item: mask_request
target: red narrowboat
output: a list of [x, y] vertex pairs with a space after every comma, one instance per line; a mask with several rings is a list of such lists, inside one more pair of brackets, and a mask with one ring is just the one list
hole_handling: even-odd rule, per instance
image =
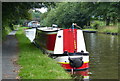
[[37, 28], [36, 33], [35, 39], [34, 40], [35, 44], [39, 45], [44, 51], [45, 53], [49, 54], [49, 56], [53, 57], [64, 69], [69, 70], [73, 69], [76, 70], [84, 70], [89, 68], [89, 54], [86, 50], [86, 48], [83, 34], [82, 30], [78, 29], [71, 28], [69, 29], [64, 29], [48, 27], [40, 27], [42, 28]]

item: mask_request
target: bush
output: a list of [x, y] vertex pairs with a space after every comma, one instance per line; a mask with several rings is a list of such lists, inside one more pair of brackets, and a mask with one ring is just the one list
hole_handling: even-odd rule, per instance
[[105, 26], [105, 22], [103, 21], [95, 20], [91, 22], [91, 27], [95, 29], [99, 29], [97, 28], [100, 27]]

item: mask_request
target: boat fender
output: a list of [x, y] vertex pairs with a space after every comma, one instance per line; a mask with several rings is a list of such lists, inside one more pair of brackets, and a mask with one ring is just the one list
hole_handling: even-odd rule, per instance
[[74, 68], [77, 68], [82, 66], [83, 64], [82, 58], [83, 59], [82, 57], [78, 58], [71, 58], [69, 57], [68, 59], [70, 63], [70, 66]]

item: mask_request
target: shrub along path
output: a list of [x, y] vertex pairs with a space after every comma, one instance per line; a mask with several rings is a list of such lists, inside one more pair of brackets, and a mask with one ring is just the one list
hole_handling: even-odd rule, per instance
[[17, 44], [18, 42], [15, 36], [16, 31], [11, 32], [8, 36], [7, 36], [5, 41], [3, 41], [2, 46], [2, 79], [16, 79], [20, 78], [18, 77], [18, 73], [19, 67], [16, 63], [18, 56], [18, 45]]

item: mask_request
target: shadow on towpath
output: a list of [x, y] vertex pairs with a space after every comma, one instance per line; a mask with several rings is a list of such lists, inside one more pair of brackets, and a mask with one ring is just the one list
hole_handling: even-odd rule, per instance
[[2, 46], [2, 79], [19, 79], [18, 75], [19, 69], [20, 68], [16, 63], [16, 62], [18, 58], [18, 43], [17, 45], [18, 42], [15, 36], [16, 31], [11, 32], [8, 36], [7, 36], [5, 41], [3, 41]]

